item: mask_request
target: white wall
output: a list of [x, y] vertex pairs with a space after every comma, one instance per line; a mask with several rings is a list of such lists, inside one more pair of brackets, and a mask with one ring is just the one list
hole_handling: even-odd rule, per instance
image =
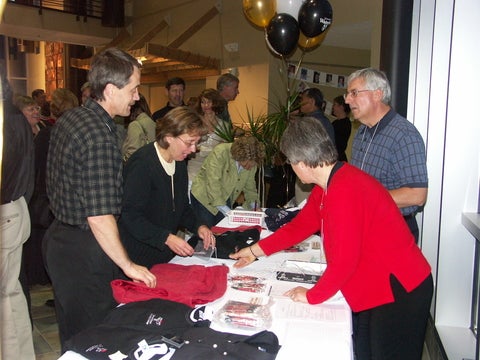
[[25, 95], [31, 96], [31, 92], [36, 89], [45, 89], [46, 84], [45, 79], [46, 79], [45, 68], [45, 42], [41, 41], [39, 46], [40, 52], [37, 54], [27, 54], [27, 58], [26, 62], [27, 66], [27, 94]]
[[474, 248], [475, 240], [461, 223], [461, 212], [476, 212], [478, 204], [480, 120], [477, 113], [480, 59], [476, 56], [473, 45], [478, 43], [477, 23], [480, 15], [480, 2], [476, 0], [453, 0], [429, 1], [415, 0], [414, 22], [412, 36], [412, 57], [410, 73], [409, 115], [426, 140], [429, 177], [429, 194], [423, 217], [422, 250], [432, 265], [436, 287], [432, 312], [436, 326], [449, 359], [475, 358], [474, 338], [470, 330]]

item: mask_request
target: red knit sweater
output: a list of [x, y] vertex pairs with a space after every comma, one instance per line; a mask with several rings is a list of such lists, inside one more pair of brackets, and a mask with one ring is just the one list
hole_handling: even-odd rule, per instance
[[327, 269], [314, 287], [307, 292], [308, 302], [312, 304], [320, 303], [328, 299], [340, 290], [354, 312], [361, 311], [394, 301], [389, 279], [390, 273], [394, 275], [408, 292], [414, 290], [431, 272], [430, 266], [417, 246], [398, 208], [389, 194], [377, 180], [349, 164], [345, 164], [330, 177], [329, 184], [325, 193], [320, 186], [315, 186], [304, 208], [292, 221], [258, 243], [267, 256], [300, 242], [319, 230], [323, 235], [323, 242], [327, 263]]

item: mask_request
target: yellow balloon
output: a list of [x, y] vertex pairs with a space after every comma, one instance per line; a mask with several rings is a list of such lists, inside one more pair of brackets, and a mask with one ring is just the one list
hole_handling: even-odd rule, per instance
[[306, 37], [301, 31], [300, 34], [298, 42], [298, 45], [304, 50], [310, 50], [321, 44], [324, 40], [328, 31], [328, 28], [327, 31], [326, 31], [315, 37], [311, 38]]
[[243, 0], [243, 10], [248, 20], [254, 24], [263, 28], [267, 26], [275, 14], [276, 10], [276, 0]]

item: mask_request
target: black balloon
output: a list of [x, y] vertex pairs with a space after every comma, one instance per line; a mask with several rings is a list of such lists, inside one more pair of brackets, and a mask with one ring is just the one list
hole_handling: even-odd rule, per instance
[[311, 38], [315, 37], [326, 31], [332, 21], [333, 11], [330, 3], [326, 0], [308, 0], [304, 2], [300, 8], [298, 18], [299, 28], [306, 37]]
[[293, 16], [285, 13], [281, 13], [272, 18], [267, 28], [267, 41], [269, 46], [277, 53], [281, 55], [289, 55], [295, 48], [299, 38], [300, 31], [297, 22]]

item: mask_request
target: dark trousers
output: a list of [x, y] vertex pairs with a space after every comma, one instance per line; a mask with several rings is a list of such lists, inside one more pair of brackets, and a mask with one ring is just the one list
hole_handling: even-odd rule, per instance
[[353, 337], [356, 360], [421, 360], [426, 329], [433, 292], [433, 280], [431, 275], [409, 294], [392, 274], [390, 280], [395, 299], [393, 303], [383, 305], [364, 311], [353, 314]]
[[404, 215], [404, 219], [411, 232], [414, 237], [416, 245], [417, 243], [418, 245], [419, 234], [419, 230], [417, 222], [414, 214], [409, 215], [405, 216]]
[[[197, 217], [203, 221], [203, 224], [207, 225], [208, 227], [212, 227], [216, 225], [225, 217], [220, 211], [215, 215], [214, 215], [204, 206], [196, 199], [192, 193], [190, 193], [191, 205], [194, 210]], [[230, 207], [231, 205], [230, 200], [228, 200], [226, 205]]]
[[122, 277], [121, 271], [110, 259], [101, 248], [90, 230], [83, 230], [77, 227], [68, 225], [55, 220], [47, 231], [43, 243], [43, 253], [48, 273], [53, 285], [55, 300], [55, 307], [63, 353], [65, 346], [65, 342], [72, 336], [89, 327], [99, 324], [110, 310], [114, 308], [117, 304], [113, 298], [110, 282], [115, 279]]

